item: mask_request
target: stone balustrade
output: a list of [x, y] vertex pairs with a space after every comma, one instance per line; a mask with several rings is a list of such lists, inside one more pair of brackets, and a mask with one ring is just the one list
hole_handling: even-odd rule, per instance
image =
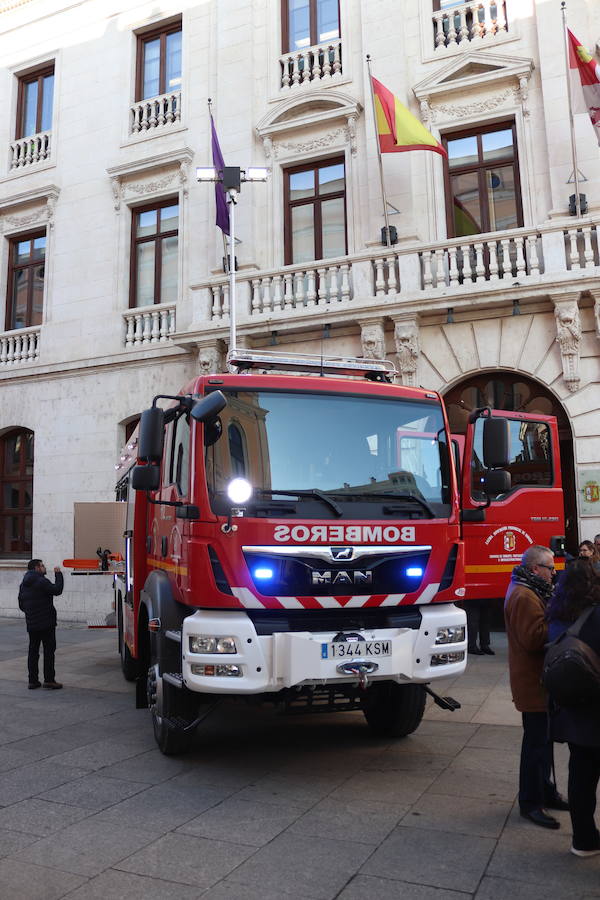
[[34, 135], [30, 135], [10, 142], [11, 158], [10, 168], [13, 170], [33, 165], [39, 162], [50, 158], [51, 146], [51, 131], [45, 131]]
[[330, 42], [325, 42], [305, 49], [291, 51], [281, 56], [279, 60], [281, 75], [281, 88], [292, 88], [313, 81], [326, 81], [342, 75], [342, 47], [340, 38]]
[[541, 236], [535, 231], [519, 233], [499, 232], [492, 235], [477, 235], [472, 238], [449, 241], [423, 250], [419, 253], [421, 265], [422, 290], [427, 290], [486, 282], [500, 282], [534, 276], [544, 272]]
[[34, 362], [39, 358], [40, 326], [33, 327], [15, 330], [0, 335], [0, 368], [15, 366]]
[[600, 260], [597, 229], [596, 224], [588, 223], [579, 227], [575, 226], [564, 230], [565, 250], [566, 265], [568, 270], [588, 269], [593, 266], [600, 266]]
[[[373, 248], [350, 256], [269, 270], [238, 272], [236, 282], [237, 312], [239, 325], [295, 319], [305, 323], [311, 315], [317, 319], [324, 314], [341, 319], [367, 315], [421, 303], [426, 300], [451, 296], [457, 305], [463, 299], [485, 303], [486, 297], [510, 291], [516, 297], [526, 295], [528, 287], [538, 295], [542, 286], [546, 284], [554, 289], [570, 280], [570, 270], [580, 270], [583, 276], [600, 274], [600, 254], [596, 222], [587, 217], [578, 223], [563, 220], [536, 228], [521, 228], [436, 242]], [[196, 321], [205, 323], [205, 327], [218, 327], [228, 322], [230, 309], [229, 282], [227, 276], [221, 275], [191, 287], [196, 294]]]
[[163, 344], [170, 340], [170, 336], [175, 332], [176, 314], [175, 304], [161, 304], [159, 305], [131, 309], [123, 314], [125, 334], [124, 342], [126, 348], [133, 348], [137, 349], [148, 346]]
[[[315, 262], [313, 266], [289, 266], [276, 271], [263, 273], [259, 275], [239, 275], [237, 279], [237, 302], [240, 313], [249, 317], [315, 308], [323, 309], [351, 300], [353, 290], [351, 272], [352, 266], [347, 257], [342, 259]], [[228, 319], [230, 305], [229, 282], [226, 278], [211, 284], [212, 299], [211, 318], [215, 320]]]
[[133, 135], [178, 124], [181, 119], [181, 91], [173, 91], [156, 97], [142, 100], [135, 103], [130, 107], [130, 130]]
[[506, 6], [504, 0], [482, 0], [482, 2], [468, 2], [458, 6], [435, 11], [432, 15], [434, 38], [434, 50], [439, 51], [445, 48], [451, 48], [457, 45], [486, 38], [490, 40], [507, 32]]

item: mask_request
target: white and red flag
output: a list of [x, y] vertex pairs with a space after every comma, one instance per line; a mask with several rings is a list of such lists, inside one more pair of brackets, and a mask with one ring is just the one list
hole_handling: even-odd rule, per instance
[[590, 117], [599, 145], [600, 143], [600, 65], [569, 29], [568, 31], [569, 62], [571, 82], [576, 86], [572, 93], [573, 97], [581, 96], [581, 92], [577, 89], [577, 84], [582, 86], [584, 106]]

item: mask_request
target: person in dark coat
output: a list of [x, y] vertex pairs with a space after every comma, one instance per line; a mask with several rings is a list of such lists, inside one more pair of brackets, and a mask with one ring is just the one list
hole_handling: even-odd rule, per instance
[[29, 690], [41, 687], [39, 679], [39, 658], [40, 644], [43, 648], [44, 688], [59, 689], [63, 686], [55, 680], [55, 660], [56, 638], [55, 634], [57, 617], [52, 597], [61, 595], [64, 585], [64, 580], [60, 568], [54, 567], [55, 583], [46, 578], [46, 567], [41, 559], [31, 559], [28, 564], [28, 569], [21, 584], [18, 597], [19, 607], [25, 614], [27, 630], [29, 635], [28, 670], [29, 678]]
[[[568, 743], [570, 752], [568, 792], [570, 812], [573, 829], [571, 852], [580, 857], [587, 857], [600, 854], [600, 835], [594, 819], [597, 787], [600, 780], [600, 706], [594, 705], [562, 708], [550, 703], [551, 734], [554, 741]], [[548, 611], [550, 641], [556, 640], [591, 604], [597, 607], [584, 624], [579, 637], [600, 655], [600, 580], [591, 562], [585, 559], [575, 561], [569, 566], [550, 603]]]
[[556, 829], [560, 827], [558, 820], [546, 813], [546, 809], [567, 810], [568, 805], [558, 792], [551, 778], [553, 746], [548, 737], [547, 698], [541, 684], [545, 645], [548, 638], [548, 627], [546, 619], [546, 608], [553, 591], [552, 580], [555, 573], [553, 553], [549, 548], [535, 545], [528, 548], [522, 556], [521, 564], [514, 569], [506, 597], [504, 609], [508, 647], [509, 674], [512, 696], [516, 709], [522, 713], [523, 733], [519, 779], [519, 804], [521, 816], [542, 827]]

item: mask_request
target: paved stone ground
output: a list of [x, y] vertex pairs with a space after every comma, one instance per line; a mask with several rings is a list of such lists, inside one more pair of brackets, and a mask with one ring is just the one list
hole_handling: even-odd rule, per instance
[[[496, 657], [472, 658], [465, 676], [445, 688], [464, 704], [455, 715], [431, 707], [416, 734], [396, 742], [371, 738], [360, 713], [279, 719], [269, 708], [222, 707], [201, 727], [193, 754], [176, 759], [163, 757], [155, 747], [148, 712], [134, 710], [133, 688], [121, 678], [113, 631], [90, 631], [79, 626], [58, 629], [57, 675], [66, 685], [62, 692], [26, 690], [26, 636], [22, 621], [0, 619], [0, 900], [194, 900], [201, 897], [210, 900], [462, 900], [585, 900], [600, 896], [600, 857], [582, 861], [571, 855], [569, 814], [559, 813], [562, 829], [550, 833], [521, 820], [514, 806], [521, 730], [507, 691], [505, 636], [495, 635]], [[565, 787], [566, 753], [557, 748], [559, 786]]]

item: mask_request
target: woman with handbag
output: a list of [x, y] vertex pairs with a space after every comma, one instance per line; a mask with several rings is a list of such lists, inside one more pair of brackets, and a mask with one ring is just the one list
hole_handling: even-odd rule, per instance
[[[554, 742], [568, 743], [570, 752], [569, 765], [568, 799], [573, 831], [572, 853], [580, 857], [588, 857], [600, 854], [600, 833], [595, 823], [596, 793], [600, 777], [600, 704], [558, 706], [550, 701], [550, 736]], [[578, 558], [569, 565], [561, 578], [548, 608], [549, 640], [554, 641], [579, 619], [590, 607], [596, 607], [590, 612], [582, 626], [578, 637], [600, 656], [600, 580], [590, 559]]]

